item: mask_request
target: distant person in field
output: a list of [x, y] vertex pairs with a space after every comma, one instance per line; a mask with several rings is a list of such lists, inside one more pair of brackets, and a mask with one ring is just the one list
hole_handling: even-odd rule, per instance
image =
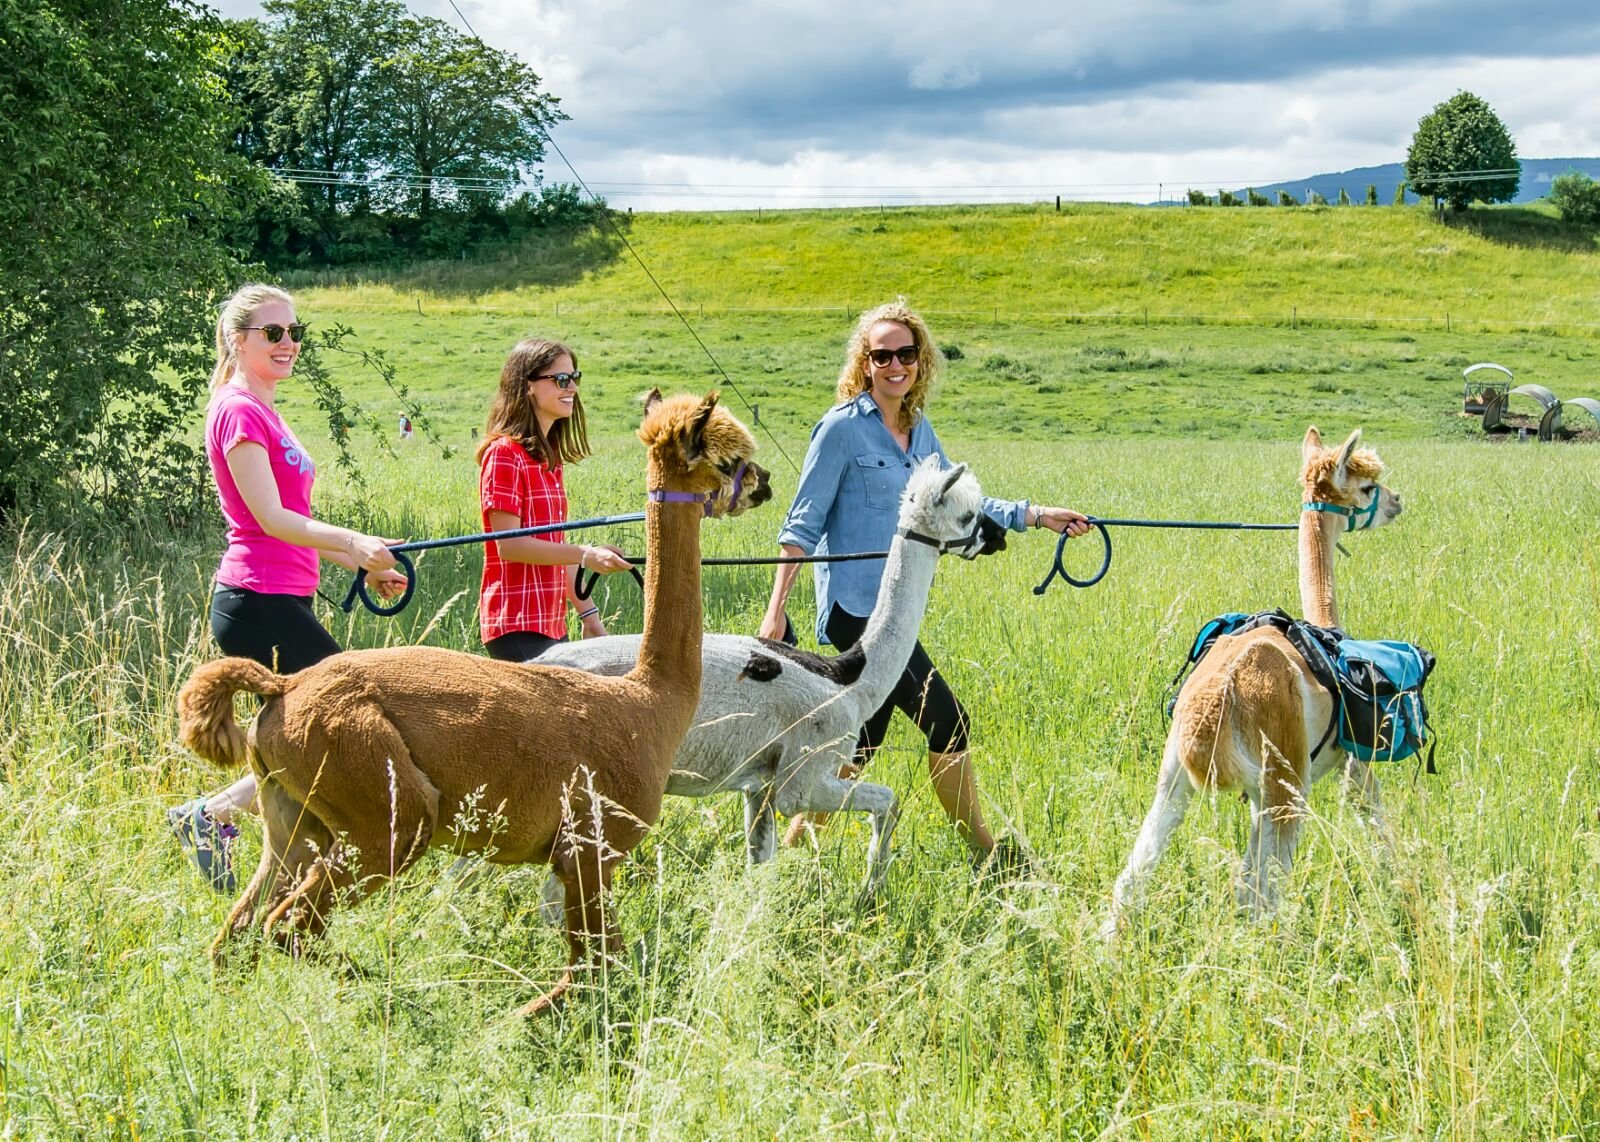
[[[216, 328], [217, 355], [205, 421], [205, 445], [227, 528], [227, 546], [217, 572], [210, 607], [211, 628], [218, 646], [227, 654], [251, 658], [282, 674], [301, 670], [342, 649], [315, 616], [311, 602], [319, 581], [319, 558], [351, 570], [365, 570], [368, 585], [389, 598], [401, 592], [406, 582], [388, 548], [398, 542], [317, 521], [309, 512], [316, 465], [274, 406], [277, 386], [292, 375], [305, 331], [290, 295], [269, 285], [244, 285], [222, 305]], [[235, 887], [231, 848], [238, 813], [255, 810], [256, 778], [252, 774], [219, 791], [168, 810], [168, 823], [187, 854], [214, 890], [231, 893]]]
[[[864, 313], [849, 340], [836, 391], [837, 404], [814, 427], [794, 499], [779, 539], [783, 555], [842, 554], [887, 550], [895, 535], [900, 497], [917, 461], [932, 454], [945, 459], [943, 448], [923, 410], [941, 358], [923, 319], [899, 300]], [[983, 819], [968, 749], [968, 718], [959, 702], [919, 640], [896, 690], [862, 729], [854, 762], [844, 774], [855, 777], [879, 748], [896, 707], [910, 717], [927, 739], [930, 776], [939, 802], [975, 855], [975, 868], [988, 869], [1019, 863], [1020, 853], [1009, 843], [998, 848]], [[818, 642], [846, 650], [861, 639], [876, 600], [885, 563], [876, 560], [814, 565]], [[1015, 531], [1038, 526], [1077, 537], [1091, 526], [1082, 514], [1063, 508], [985, 498], [984, 511], [998, 523]], [[799, 566], [780, 564], [759, 636], [794, 639], [784, 608]], [[796, 844], [803, 834], [806, 818], [794, 819], [785, 843]], [[813, 815], [811, 823], [820, 826], [826, 815]]]
[[[516, 345], [506, 360], [476, 456], [480, 466], [480, 506], [486, 531], [516, 530], [562, 523], [567, 517], [565, 466], [589, 456], [585, 415], [579, 391], [581, 376], [572, 350], [556, 341], [529, 337]], [[607, 574], [631, 569], [623, 551], [604, 545], [568, 544], [560, 531], [486, 543], [479, 611], [481, 637], [491, 658], [526, 662], [566, 639], [568, 606], [576, 612], [584, 639], [607, 634], [597, 606], [578, 601], [574, 582], [579, 568]]]
[[413, 432], [412, 422], [408, 415], [402, 414], [399, 420], [399, 435], [402, 440], [412, 440]]

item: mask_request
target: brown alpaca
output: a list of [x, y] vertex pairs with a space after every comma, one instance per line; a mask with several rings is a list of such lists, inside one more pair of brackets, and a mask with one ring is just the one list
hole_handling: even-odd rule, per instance
[[[741, 510], [770, 498], [766, 472], [749, 464], [737, 504], [722, 494], [754, 449], [754, 439], [711, 395], [652, 401], [638, 434], [648, 447], [645, 618], [638, 666], [624, 677], [610, 678], [565, 668], [509, 663], [437, 648], [415, 647], [340, 653], [292, 676], [277, 676], [249, 659], [228, 658], [200, 667], [179, 692], [180, 736], [189, 749], [222, 766], [248, 762], [259, 779], [265, 838], [262, 862], [211, 949], [218, 958], [229, 940], [254, 928], [258, 905], [264, 908], [263, 935], [290, 952], [323, 930], [341, 898], [357, 899], [403, 871], [432, 846], [487, 854], [495, 864], [551, 863], [564, 884], [570, 964], [554, 987], [518, 1013], [543, 1012], [571, 987], [575, 971], [594, 962], [616, 938], [602, 907], [614, 866], [656, 821], [675, 753], [697, 707], [701, 669], [700, 525], [708, 500], [715, 515]], [[241, 689], [267, 698], [247, 736], [233, 719], [233, 695]], [[452, 820], [463, 807], [477, 805], [482, 819]]]
[[[1377, 779], [1368, 764], [1348, 756], [1331, 739], [1309, 757], [1333, 717], [1334, 701], [1281, 630], [1264, 627], [1218, 639], [1189, 677], [1177, 696], [1154, 799], [1130, 856], [1114, 888], [1112, 911], [1102, 934], [1112, 937], [1148, 874], [1162, 854], [1195, 788], [1242, 792], [1251, 804], [1252, 824], [1238, 901], [1258, 915], [1277, 906], [1277, 881], [1292, 865], [1298, 830], [1311, 784], [1344, 761], [1347, 786], [1382, 834], [1383, 826]], [[1299, 523], [1300, 593], [1304, 619], [1319, 626], [1338, 626], [1333, 565], [1336, 544], [1348, 528], [1364, 529], [1390, 523], [1402, 510], [1398, 496], [1378, 483], [1384, 468], [1373, 450], [1357, 448], [1362, 433], [1356, 429], [1339, 449], [1326, 448], [1314, 425], [1303, 441], [1303, 508]]]

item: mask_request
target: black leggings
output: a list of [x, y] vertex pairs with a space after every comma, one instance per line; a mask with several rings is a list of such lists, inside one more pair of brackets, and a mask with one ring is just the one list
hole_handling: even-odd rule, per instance
[[[887, 700], [864, 724], [857, 745], [857, 763], [864, 766], [881, 744], [894, 711], [897, 707], [910, 717], [927, 738], [929, 751], [940, 753], [964, 752], [968, 744], [968, 718], [961, 705], [919, 641], [915, 645], [906, 667]], [[831, 608], [826, 625], [828, 640], [842, 652], [858, 642], [867, 627], [867, 620], [848, 613], [836, 603]]]
[[489, 641], [484, 644], [491, 658], [504, 661], [527, 662], [537, 658], [552, 647], [567, 642], [565, 638], [553, 638], [533, 631], [512, 631]]
[[341, 651], [341, 647], [315, 617], [310, 596], [262, 593], [238, 587], [219, 587], [212, 596], [210, 617], [212, 632], [219, 647], [228, 654], [250, 658], [279, 673], [294, 673]]

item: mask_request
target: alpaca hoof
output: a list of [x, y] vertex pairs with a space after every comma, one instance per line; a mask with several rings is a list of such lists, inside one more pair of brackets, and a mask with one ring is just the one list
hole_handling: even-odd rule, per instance
[[529, 1018], [554, 1013], [563, 1003], [564, 997], [572, 984], [573, 972], [569, 969], [550, 991], [518, 1009], [512, 1014], [518, 1018]]

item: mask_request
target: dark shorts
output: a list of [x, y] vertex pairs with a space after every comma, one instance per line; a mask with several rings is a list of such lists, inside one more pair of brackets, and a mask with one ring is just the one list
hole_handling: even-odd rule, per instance
[[279, 673], [292, 673], [310, 666], [343, 649], [315, 617], [310, 596], [262, 593], [243, 588], [219, 586], [212, 596], [210, 618], [212, 631], [219, 647], [229, 655], [251, 658]]
[[552, 647], [567, 642], [565, 638], [552, 638], [536, 632], [514, 631], [485, 642], [485, 647], [491, 658], [504, 661], [526, 662], [536, 659]]
[[[857, 760], [863, 765], [881, 744], [894, 710], [898, 708], [911, 718], [926, 737], [930, 751], [940, 753], [962, 752], [968, 746], [968, 720], [964, 710], [919, 640], [915, 645], [905, 669], [884, 705], [867, 720], [858, 739]], [[836, 602], [831, 609], [825, 626], [829, 642], [843, 652], [858, 642], [867, 627], [867, 620], [845, 612]]]

